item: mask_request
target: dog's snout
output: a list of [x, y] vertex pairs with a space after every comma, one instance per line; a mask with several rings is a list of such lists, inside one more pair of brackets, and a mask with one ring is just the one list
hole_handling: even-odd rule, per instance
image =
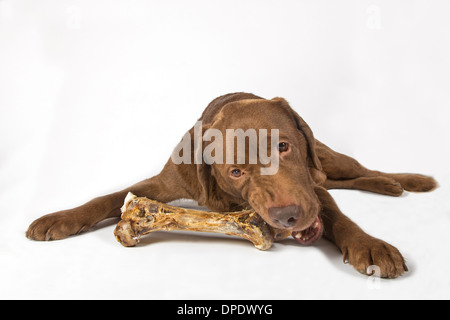
[[289, 228], [295, 226], [301, 214], [301, 210], [299, 206], [295, 205], [290, 205], [283, 207], [273, 207], [269, 208], [268, 213], [269, 213], [269, 217], [273, 222], [281, 227], [285, 228]]

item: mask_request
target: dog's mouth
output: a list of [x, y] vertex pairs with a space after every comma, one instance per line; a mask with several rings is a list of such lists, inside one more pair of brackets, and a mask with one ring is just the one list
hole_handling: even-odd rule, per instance
[[296, 240], [303, 245], [309, 245], [321, 238], [324, 228], [323, 229], [323, 224], [319, 216], [318, 216], [311, 225], [307, 228], [301, 231], [295, 231], [291, 233], [295, 240]]

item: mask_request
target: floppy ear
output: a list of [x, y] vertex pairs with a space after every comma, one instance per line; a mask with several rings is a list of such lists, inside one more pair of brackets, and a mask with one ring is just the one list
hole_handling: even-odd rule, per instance
[[308, 143], [310, 156], [315, 168], [321, 171], [322, 169], [321, 163], [318, 157], [316, 152], [315, 141], [312, 130], [310, 128], [306, 123], [298, 114], [298, 113], [293, 110], [292, 111], [298, 127], [300, 131], [304, 133]]
[[203, 125], [201, 129], [201, 136], [197, 137], [197, 139], [202, 139], [199, 141], [197, 141], [197, 144], [194, 143], [193, 153], [194, 159], [197, 159], [196, 169], [198, 182], [201, 188], [201, 192], [199, 197], [197, 201], [198, 201], [199, 205], [205, 205], [209, 197], [209, 193], [210, 189], [212, 176], [211, 175], [211, 166], [206, 163], [203, 158], [203, 151], [205, 147], [205, 144], [203, 140], [203, 135], [206, 130], [211, 126], [209, 125]]
[[210, 183], [211, 175], [211, 170], [210, 165], [208, 165], [204, 163], [200, 164], [197, 164], [197, 177], [200, 184], [201, 188], [202, 189], [199, 197], [197, 201], [200, 206], [205, 205], [207, 200], [209, 196]]
[[209, 191], [212, 185], [211, 167], [203, 160], [203, 150], [206, 145], [203, 140], [203, 134], [211, 125], [202, 125], [201, 121], [198, 121], [183, 137], [172, 153], [171, 160], [173, 164], [178, 165], [177, 168], [182, 171], [181, 174], [189, 180], [191, 187], [197, 192], [193, 192], [193, 197], [197, 196], [197, 200], [200, 205], [204, 205], [209, 197]]
[[308, 149], [311, 160], [314, 166], [318, 170], [322, 170], [321, 163], [317, 155], [316, 150], [315, 143], [315, 139], [312, 131], [305, 121], [299, 116], [297, 112], [293, 110], [285, 99], [278, 97], [271, 100], [280, 101], [282, 106], [291, 114], [295, 121], [299, 130], [305, 135], [308, 145]]

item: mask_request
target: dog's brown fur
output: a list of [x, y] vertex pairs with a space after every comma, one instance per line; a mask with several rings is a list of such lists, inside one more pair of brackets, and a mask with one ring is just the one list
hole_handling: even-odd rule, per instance
[[[305, 229], [320, 215], [324, 228], [324, 236], [336, 244], [348, 262], [364, 274], [369, 265], [378, 265], [382, 277], [394, 278], [407, 271], [404, 259], [398, 250], [385, 242], [368, 235], [342, 213], [326, 189], [344, 188], [364, 190], [397, 197], [405, 191], [424, 192], [432, 190], [437, 186], [433, 178], [415, 174], [390, 174], [369, 170], [350, 157], [337, 153], [314, 138], [312, 131], [303, 119], [281, 97], [268, 100], [246, 93], [235, 93], [219, 97], [211, 102], [200, 118], [204, 129], [215, 128], [224, 133], [226, 129], [270, 129], [275, 128], [280, 129], [280, 137], [289, 142], [289, 151], [281, 154], [278, 174], [265, 176], [259, 174], [260, 163], [250, 165], [204, 164], [174, 164], [170, 158], [160, 174], [116, 193], [96, 198], [79, 207], [46, 215], [33, 222], [25, 234], [32, 240], [51, 240], [62, 239], [90, 228], [95, 224], [107, 218], [120, 216], [120, 208], [127, 192], [165, 202], [183, 198], [193, 199], [215, 211], [232, 211], [252, 206], [271, 226], [280, 227], [268, 212], [271, 207], [297, 206], [302, 215], [289, 229], [296, 232]], [[239, 168], [245, 173], [242, 178], [237, 179], [230, 176], [232, 168]], [[193, 128], [189, 131], [193, 137]]]

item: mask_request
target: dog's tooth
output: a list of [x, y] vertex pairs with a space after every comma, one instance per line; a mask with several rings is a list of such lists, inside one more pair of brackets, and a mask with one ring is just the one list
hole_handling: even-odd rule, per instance
[[302, 233], [300, 232], [298, 232], [295, 236], [295, 238], [300, 239], [302, 237]]
[[312, 227], [317, 228], [319, 224], [317, 223], [319, 222], [315, 222], [314, 226]]

